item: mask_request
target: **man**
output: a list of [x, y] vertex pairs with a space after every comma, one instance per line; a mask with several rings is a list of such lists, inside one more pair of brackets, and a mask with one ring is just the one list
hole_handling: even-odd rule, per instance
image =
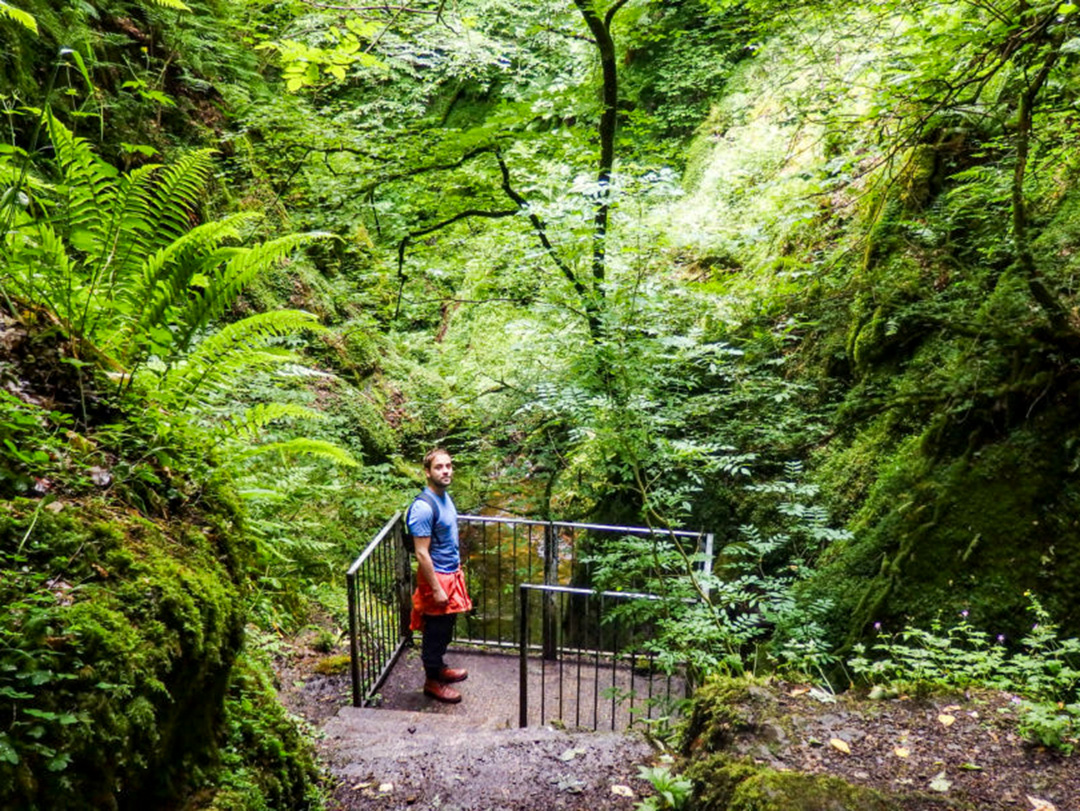
[[424, 694], [443, 702], [456, 703], [461, 701], [461, 694], [449, 684], [466, 680], [467, 670], [448, 667], [443, 658], [453, 634], [456, 614], [472, 609], [460, 563], [456, 506], [446, 491], [453, 478], [453, 463], [450, 455], [444, 448], [435, 448], [424, 457], [424, 464], [427, 487], [412, 503], [407, 516], [408, 527], [414, 542], [414, 551], [418, 566], [416, 591], [414, 592], [410, 629], [423, 631], [421, 657], [425, 671]]

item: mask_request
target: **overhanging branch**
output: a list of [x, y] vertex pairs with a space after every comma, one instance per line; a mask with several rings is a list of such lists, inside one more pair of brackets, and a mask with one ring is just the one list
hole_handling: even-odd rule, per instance
[[406, 279], [403, 269], [405, 254], [410, 241], [428, 235], [459, 221], [474, 217], [494, 219], [512, 216], [518, 213], [517, 209], [505, 210], [491, 210], [467, 209], [430, 226], [410, 232], [399, 241], [398, 252], [398, 266], [399, 288], [395, 310], [395, 318], [399, 315], [403, 289]]

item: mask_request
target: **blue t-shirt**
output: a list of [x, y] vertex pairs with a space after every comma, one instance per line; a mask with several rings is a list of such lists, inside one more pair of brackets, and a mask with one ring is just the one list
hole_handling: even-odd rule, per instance
[[407, 517], [409, 532], [414, 537], [431, 537], [430, 553], [435, 571], [442, 573], [454, 573], [460, 568], [458, 525], [456, 508], [449, 494], [444, 493], [441, 498], [429, 488], [424, 488], [439, 505], [439, 521], [434, 533], [432, 530], [433, 512], [429, 504], [420, 499], [415, 500], [411, 506]]

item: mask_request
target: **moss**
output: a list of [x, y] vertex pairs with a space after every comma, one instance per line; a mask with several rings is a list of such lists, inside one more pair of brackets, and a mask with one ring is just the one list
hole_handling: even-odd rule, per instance
[[[227, 725], [226, 696], [237, 692], [233, 669], [243, 643], [245, 584], [237, 561], [249, 554], [230, 507], [231, 499], [220, 484], [203, 506], [215, 510], [163, 525], [101, 503], [67, 503], [59, 513], [41, 509], [38, 502], [17, 500], [0, 504], [0, 688], [10, 722], [0, 734], [0, 808], [139, 808], [172, 806], [201, 783], [213, 783], [221, 772], [220, 742]], [[299, 734], [288, 726], [280, 709], [272, 724], [267, 721], [258, 741], [240, 738], [260, 754], [267, 746], [280, 752], [272, 771], [291, 770], [289, 779], [266, 778], [268, 795], [291, 800], [311, 790], [310, 755], [299, 755]], [[274, 711], [263, 706], [274, 696], [264, 690], [260, 702], [239, 702], [263, 718]]]
[[319, 806], [318, 775], [311, 746], [296, 722], [290, 718], [277, 700], [276, 693], [269, 677], [270, 667], [264, 656], [253, 651], [244, 651], [236, 664], [226, 700], [222, 738], [220, 772], [222, 776], [209, 807], [214, 811], [259, 811], [272, 808], [305, 809]]
[[796, 772], [782, 772], [725, 754], [713, 754], [692, 762], [683, 774], [694, 783], [693, 806], [697, 811], [899, 811], [899, 804], [877, 791], [853, 785], [837, 777]]
[[893, 452], [873, 459], [874, 443], [866, 447], [861, 476], [876, 479], [864, 504], [851, 523], [855, 538], [831, 549], [820, 571], [804, 589], [807, 595], [827, 597], [833, 602], [833, 631], [851, 641], [863, 635], [875, 620], [898, 626], [907, 619], [921, 625], [941, 614], [948, 616], [967, 608], [978, 626], [1016, 639], [1026, 623], [1024, 591], [1038, 593], [1069, 636], [1080, 630], [1080, 535], [1077, 528], [1080, 498], [1069, 426], [1055, 423], [1065, 415], [1046, 415], [1031, 426], [957, 457], [935, 458], [932, 454], [942, 441], [927, 431], [904, 442]]
[[727, 811], [897, 811], [901, 806], [871, 789], [855, 786], [835, 777], [788, 772], [779, 772], [763, 768], [739, 783], [732, 795]]
[[738, 733], [752, 729], [767, 709], [774, 703], [771, 694], [760, 688], [760, 683], [750, 677], [742, 678], [717, 677], [709, 680], [695, 693], [692, 711], [683, 734], [683, 750], [685, 754], [700, 750], [709, 751], [719, 751], [728, 747]]
[[351, 661], [349, 655], [333, 655], [321, 659], [315, 666], [315, 671], [322, 675], [337, 675], [347, 672]]

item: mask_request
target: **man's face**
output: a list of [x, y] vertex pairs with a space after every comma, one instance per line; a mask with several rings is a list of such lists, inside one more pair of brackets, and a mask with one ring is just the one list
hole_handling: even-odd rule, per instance
[[439, 453], [431, 461], [430, 467], [426, 471], [427, 478], [430, 485], [435, 488], [440, 488], [444, 489], [449, 486], [452, 480], [453, 472], [453, 464], [450, 455]]

